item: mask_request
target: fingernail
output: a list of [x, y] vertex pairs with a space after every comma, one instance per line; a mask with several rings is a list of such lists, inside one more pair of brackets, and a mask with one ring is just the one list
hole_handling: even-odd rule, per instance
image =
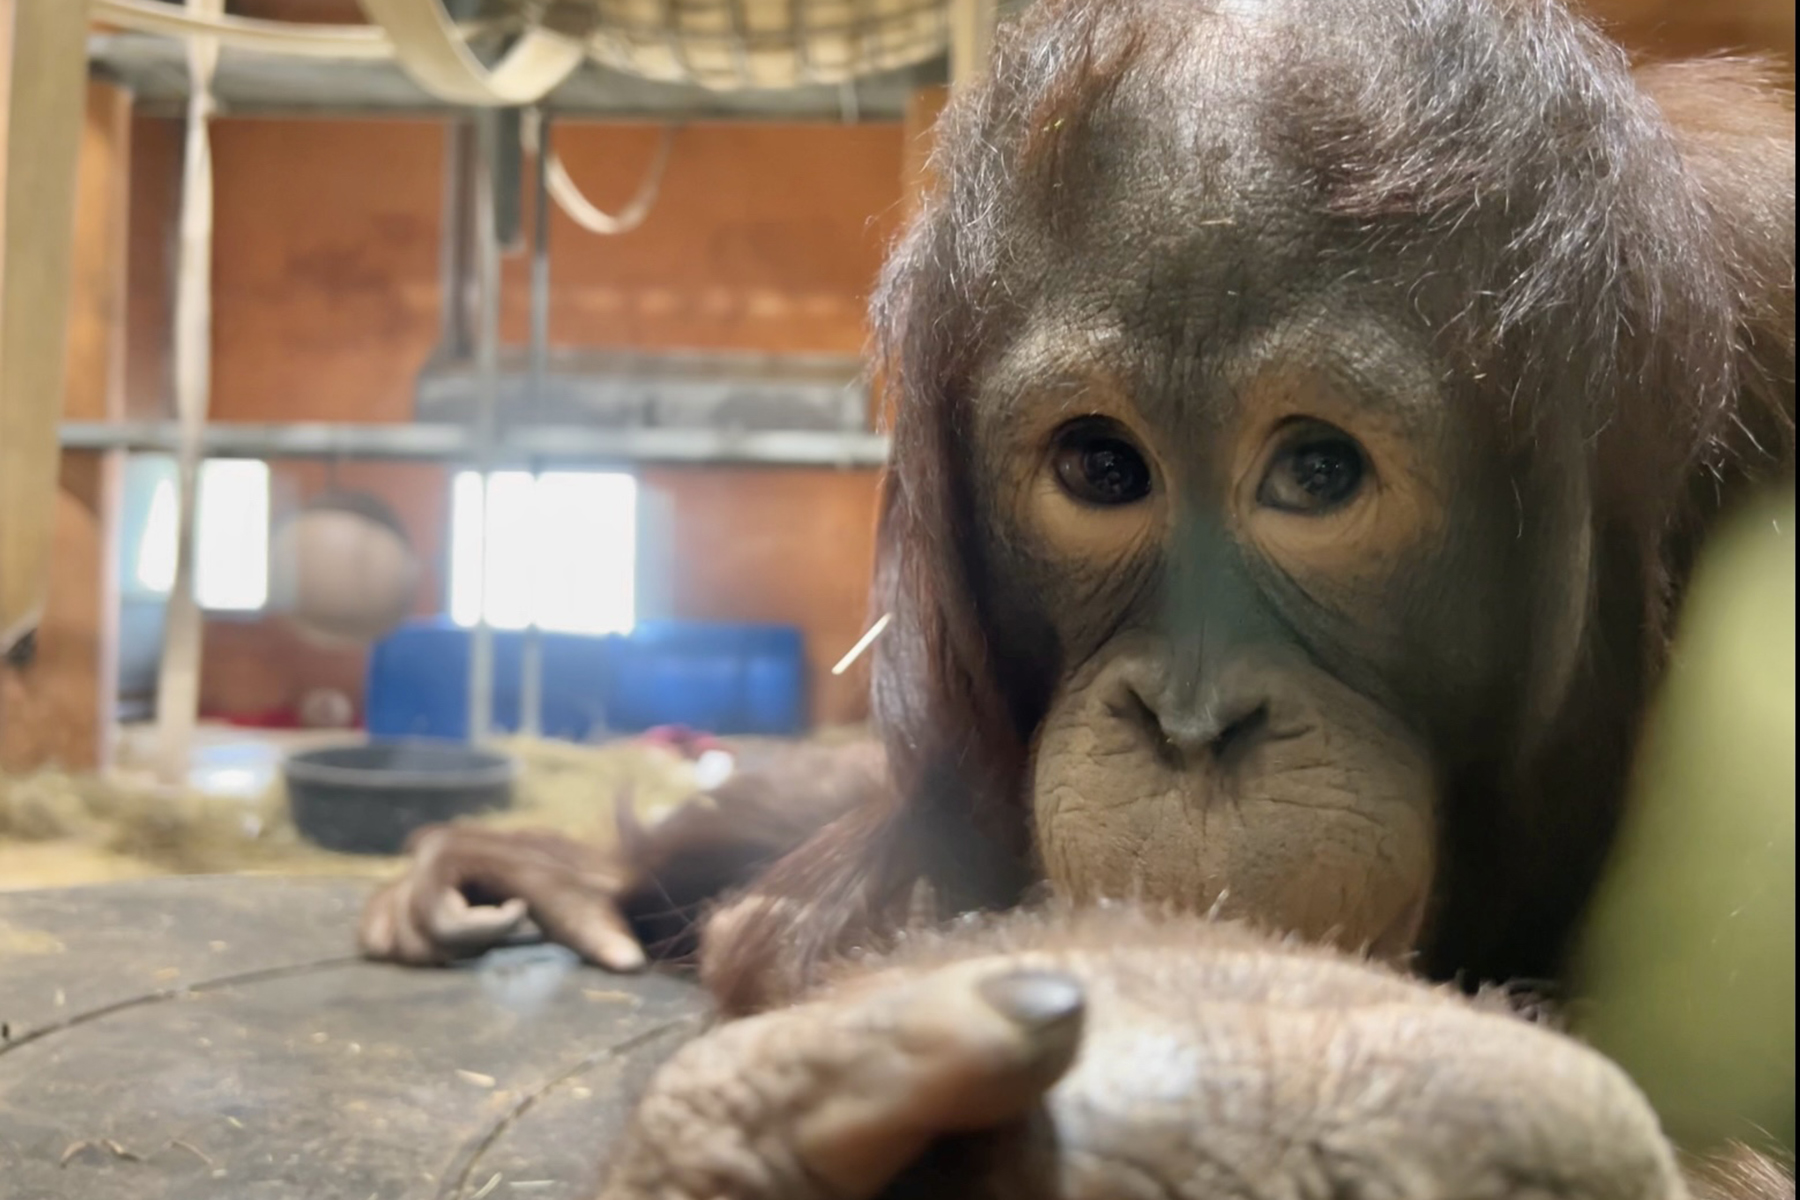
[[1017, 971], [991, 977], [977, 986], [984, 1000], [1014, 1023], [1034, 1032], [1046, 1031], [1056, 1026], [1078, 1020], [1083, 1013], [1085, 1002], [1083, 986], [1073, 976], [1058, 971], [1032, 969]]
[[647, 965], [646, 955], [637, 943], [627, 938], [612, 936], [602, 940], [599, 957], [603, 966], [610, 970], [621, 973], [637, 972]]

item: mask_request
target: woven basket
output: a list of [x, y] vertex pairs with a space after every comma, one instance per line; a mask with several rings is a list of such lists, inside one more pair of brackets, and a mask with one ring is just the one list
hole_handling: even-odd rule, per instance
[[610, 68], [658, 81], [695, 84], [714, 90], [777, 89], [815, 84], [837, 84], [870, 74], [909, 66], [943, 53], [948, 41], [944, 0], [576, 0], [594, 11], [589, 46], [591, 57]]

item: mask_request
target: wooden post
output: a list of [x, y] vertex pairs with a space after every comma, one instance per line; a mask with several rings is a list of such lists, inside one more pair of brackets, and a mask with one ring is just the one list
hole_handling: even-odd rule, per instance
[[[91, 770], [109, 760], [117, 675], [118, 590], [116, 546], [121, 458], [117, 453], [69, 452], [61, 455], [57, 483], [46, 511], [52, 548], [42, 617], [36, 627], [29, 657], [12, 667], [0, 667], [0, 769], [19, 772], [50, 764]], [[86, 86], [86, 119], [79, 136], [64, 375], [61, 411], [69, 420], [117, 420], [123, 412], [124, 319], [130, 175], [131, 97], [126, 91], [100, 82]]]
[[86, 70], [86, 5], [78, 0], [0, 0], [0, 217], [0, 654], [21, 654], [21, 642], [36, 629], [46, 605], [58, 463], [57, 425], [61, 410], [76, 157], [81, 132]]
[[993, 46], [999, 11], [999, 0], [949, 0], [950, 33], [950, 80], [952, 89], [959, 89], [978, 77], [984, 70]]

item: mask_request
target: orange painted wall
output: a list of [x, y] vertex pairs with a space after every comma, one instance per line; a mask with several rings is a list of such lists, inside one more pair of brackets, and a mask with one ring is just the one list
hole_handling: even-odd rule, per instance
[[172, 278], [175, 226], [180, 190], [181, 128], [175, 121], [136, 118], [131, 125], [132, 154], [128, 188], [129, 234], [127, 243], [124, 388], [124, 407], [127, 418], [148, 420], [169, 417], [173, 410], [171, 366]]
[[[411, 418], [413, 379], [438, 338], [443, 127], [425, 121], [221, 120], [214, 139], [216, 170], [214, 420], [400, 421]], [[658, 205], [641, 229], [620, 239], [595, 239], [557, 216], [553, 237], [552, 339], [554, 344], [856, 353], [863, 343], [863, 305], [898, 216], [904, 142], [899, 126], [696, 126], [680, 133]], [[665, 468], [645, 472], [645, 483], [672, 498], [676, 617], [786, 621], [805, 630], [814, 662], [814, 715], [823, 721], [861, 720], [867, 703], [859, 680], [831, 679], [826, 668], [862, 631], [871, 559], [875, 472], [834, 470]], [[246, 620], [209, 620], [201, 699], [207, 712], [249, 714], [291, 705], [311, 686], [332, 685], [360, 695], [365, 653], [312, 647], [277, 619]], [[143, 151], [134, 165], [128, 410], [143, 416], [167, 411], [167, 243], [177, 140], [167, 123], [139, 121]], [[429, 565], [419, 611], [438, 608], [448, 486], [443, 468], [413, 464], [345, 463], [338, 482], [377, 493], [395, 507]], [[634, 190], [660, 136], [652, 127], [568, 126], [558, 138], [570, 170], [599, 204], [618, 204]], [[276, 521], [326, 485], [324, 463], [276, 464]], [[525, 262], [506, 263], [505, 337], [522, 341], [525, 328]]]
[[1792, 0], [1714, 0], [1705, 4], [1689, 0], [1585, 0], [1583, 6], [1614, 36], [1637, 53], [1664, 58], [1731, 52], [1755, 52], [1784, 58], [1791, 66], [1795, 51], [1795, 15]]
[[[214, 410], [217, 420], [406, 420], [413, 378], [437, 336], [442, 128], [434, 123], [222, 120], [217, 127], [216, 337]], [[861, 346], [863, 300], [898, 219], [908, 161], [901, 127], [760, 127], [696, 126], [681, 133], [659, 204], [641, 230], [621, 239], [593, 239], [557, 218], [552, 335], [556, 344], [853, 352]], [[675, 512], [676, 616], [791, 621], [807, 631], [815, 661], [814, 712], [824, 720], [859, 719], [864, 707], [861, 678], [831, 679], [824, 669], [861, 631], [872, 550], [873, 472], [660, 469], [644, 473], [647, 485], [669, 490]], [[141, 120], [134, 127], [126, 412], [135, 417], [168, 412], [168, 239], [176, 200], [178, 134], [172, 123]], [[253, 712], [291, 704], [310, 685], [361, 690], [363, 654], [310, 648], [277, 621], [210, 621], [202, 700], [212, 712]], [[1589, 0], [1588, 6], [1634, 49], [1658, 55], [1749, 48], [1793, 56], [1793, 8], [1784, 1]], [[381, 494], [399, 511], [430, 566], [419, 609], [437, 606], [447, 484], [440, 468], [353, 463], [340, 481]], [[603, 206], [631, 195], [659, 137], [650, 127], [567, 127], [559, 141], [573, 174]], [[257, 0], [240, 11], [292, 19], [356, 20], [353, 0]], [[277, 519], [325, 484], [320, 463], [277, 466]], [[524, 332], [524, 263], [507, 263], [506, 336], [519, 340]]]

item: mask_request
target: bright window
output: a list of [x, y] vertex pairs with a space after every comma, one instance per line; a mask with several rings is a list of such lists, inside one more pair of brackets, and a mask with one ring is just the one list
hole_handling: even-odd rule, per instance
[[450, 612], [457, 624], [471, 627], [484, 612], [489, 625], [503, 629], [521, 629], [533, 625], [550, 632], [593, 634], [630, 632], [636, 617], [637, 480], [626, 473], [498, 471], [490, 475], [484, 492], [478, 472], [464, 471], [454, 477], [452, 502]]
[[[268, 589], [270, 497], [270, 473], [267, 463], [255, 460], [208, 460], [202, 464], [198, 491], [195, 536], [195, 594], [202, 608], [214, 611], [259, 611], [266, 605]], [[136, 591], [166, 596], [174, 586], [177, 550], [177, 485], [174, 462], [150, 464], [159, 476], [153, 486], [132, 573]]]

